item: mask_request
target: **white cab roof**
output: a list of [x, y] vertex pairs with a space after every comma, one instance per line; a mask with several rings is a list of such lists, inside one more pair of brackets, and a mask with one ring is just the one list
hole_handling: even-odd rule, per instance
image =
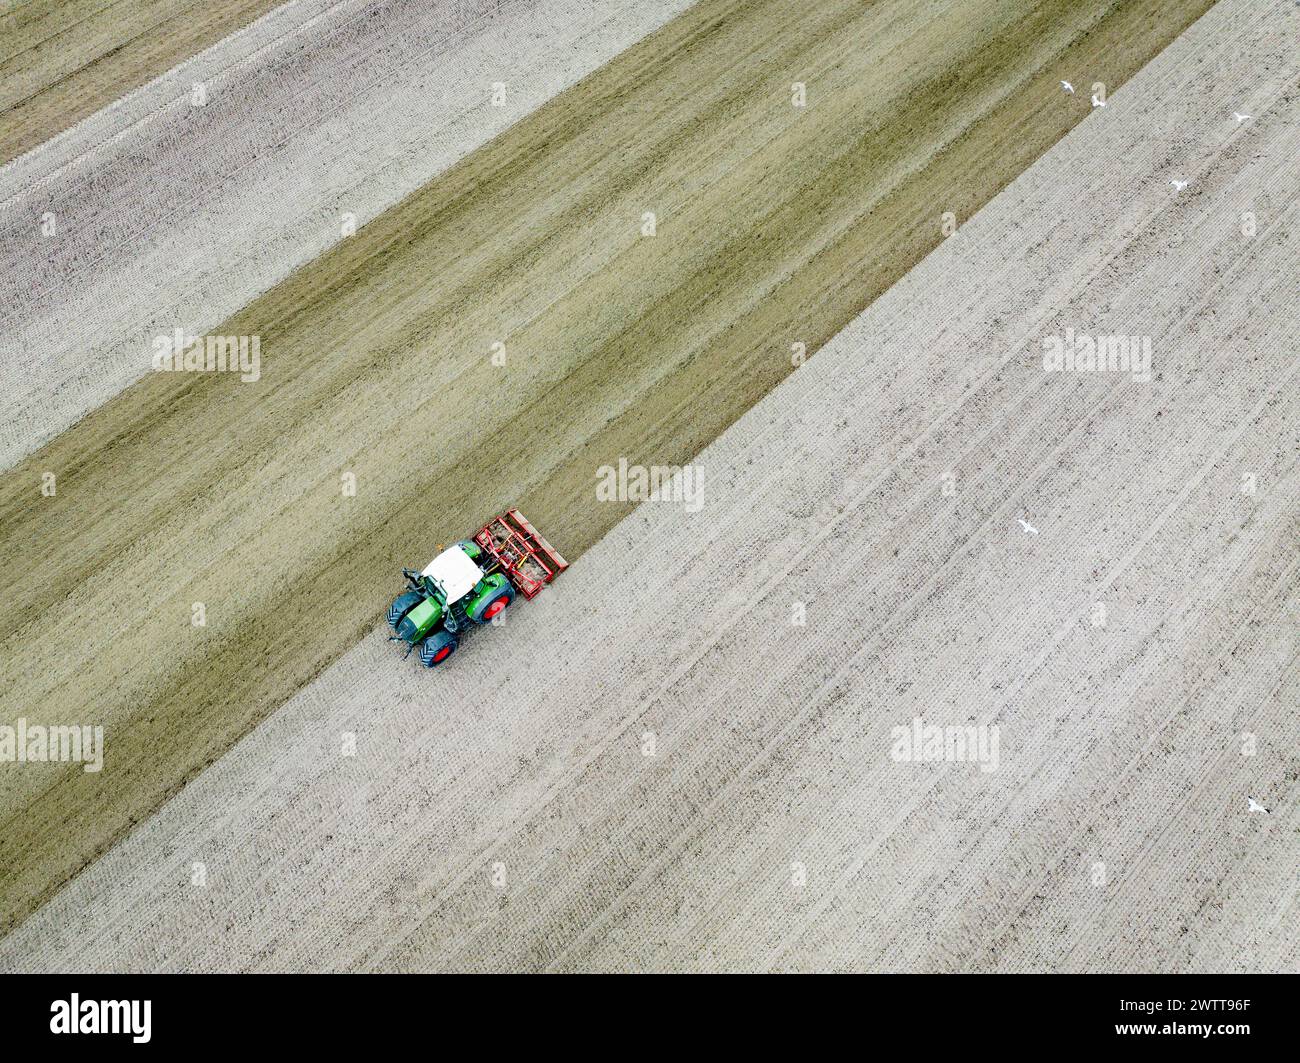
[[441, 584], [448, 596], [448, 604], [456, 601], [468, 594], [484, 576], [483, 570], [458, 546], [454, 546], [439, 554], [422, 571], [422, 575], [431, 576]]

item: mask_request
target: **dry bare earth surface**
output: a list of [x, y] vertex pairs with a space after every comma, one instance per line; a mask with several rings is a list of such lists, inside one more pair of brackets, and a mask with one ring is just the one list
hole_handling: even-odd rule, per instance
[[71, 0], [8, 0], [0, 6], [0, 163], [8, 162], [212, 43], [238, 30], [275, 6], [275, 0], [225, 0], [220, 4], [193, 0], [115, 0], [105, 3], [78, 3]]
[[[717, 0], [697, 5], [218, 327], [221, 334], [262, 337], [262, 377], [256, 385], [218, 374], [152, 374], [10, 471], [0, 483], [0, 570], [14, 575], [0, 606], [0, 646], [12, 677], [0, 699], [0, 718], [103, 721], [114, 764], [100, 774], [30, 766], [0, 775], [0, 927], [12, 926], [371, 630], [393, 588], [395, 568], [465, 534], [484, 515], [519, 502], [566, 554], [580, 554], [632, 507], [592, 504], [593, 470], [620, 457], [651, 464], [687, 461], [789, 371], [792, 341], [816, 349], [939, 241], [938, 207], [966, 216], [1089, 111], [1087, 102], [1059, 93], [1056, 79], [1079, 70], [1115, 86], [1156, 52], [1206, 3], [824, 3], [811, 12], [786, 3]], [[809, 105], [792, 107], [790, 85], [805, 78]], [[57, 474], [57, 496], [38, 494], [44, 471]], [[489, 360], [495, 341], [508, 347], [504, 371]], [[645, 211], [657, 213], [657, 237], [642, 237]], [[191, 626], [193, 602], [205, 603], [206, 627]], [[357, 497], [342, 494], [342, 474], [356, 476]]]
[[[687, 0], [592, 2], [588, 0], [305, 0], [280, 8], [0, 171], [0, 469], [9, 467], [149, 371], [155, 337], [180, 329], [201, 336], [298, 268], [686, 7]], [[493, 84], [504, 83], [499, 106], [493, 105]], [[202, 86], [203, 106], [195, 106], [194, 85]]]
[[[647, 504], [588, 551], [557, 585], [432, 675], [402, 662], [375, 631], [0, 944], [6, 969], [1001, 969], [1292, 969], [1300, 959], [1295, 913], [1298, 773], [1294, 607], [1297, 580], [1295, 288], [1299, 276], [1293, 12], [1226, 0], [698, 458], [707, 500], [701, 513]], [[1155, 378], [1043, 373], [1041, 339], [1073, 329], [1152, 337]], [[921, 719], [999, 726], [999, 769], [892, 761], [890, 729]], [[807, 626], [792, 626], [794, 603], [806, 603]], [[1257, 735], [1256, 756], [1241, 756], [1245, 732]], [[1248, 794], [1273, 812], [1247, 813]], [[339, 755], [352, 732], [358, 756]]]
[[[567, 554], [579, 555], [631, 507], [592, 504], [593, 469], [618, 457], [655, 464], [689, 459], [788, 372], [794, 339], [814, 351], [939, 241], [939, 204], [965, 217], [1089, 111], [1055, 85], [1070, 70], [1118, 85], [1207, 5], [1196, 3], [827, 3], [810, 10], [771, 0], [709, 0], [669, 23], [218, 327], [220, 335], [261, 335], [261, 380], [251, 386], [228, 374], [151, 374], [14, 468], [0, 482], [0, 568], [18, 575], [0, 607], [0, 647], [8, 665], [0, 719], [81, 720], [91, 706], [113, 749], [113, 767], [98, 774], [31, 768], [0, 776], [0, 927], [10, 927], [373, 628], [400, 560], [418, 559], [506, 505], [518, 502]], [[42, 472], [57, 473], [56, 498], [38, 495]], [[789, 85], [804, 79], [808, 107], [793, 108]], [[489, 361], [495, 342], [507, 344], [506, 370]], [[645, 212], [658, 216], [658, 236], [641, 237]], [[207, 627], [190, 626], [194, 602], [205, 603]], [[343, 472], [356, 477], [356, 498], [341, 494]]]

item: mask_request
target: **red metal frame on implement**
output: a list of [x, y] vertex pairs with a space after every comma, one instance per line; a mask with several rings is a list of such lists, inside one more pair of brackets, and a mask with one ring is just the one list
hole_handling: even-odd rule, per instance
[[530, 600], [569, 565], [563, 558], [517, 509], [511, 509], [484, 525], [474, 537], [474, 541], [493, 559], [519, 593]]

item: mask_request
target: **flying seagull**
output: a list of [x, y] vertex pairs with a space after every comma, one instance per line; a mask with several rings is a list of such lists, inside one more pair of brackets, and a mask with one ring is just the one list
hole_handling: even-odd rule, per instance
[[1233, 116], [1238, 124], [1251, 119], [1254, 117], [1247, 114], [1238, 113], [1234, 111]]
[[1189, 182], [1185, 180], [1181, 181], [1176, 179], [1171, 179], [1170, 183], [1174, 187], [1176, 191], [1180, 192], [1187, 187]]
[[1070, 94], [1074, 94], [1075, 90], [1072, 84], [1069, 81], [1063, 80], [1060, 83], [1064, 91]]
[[1030, 524], [1029, 522], [1023, 519], [1017, 518], [1018, 522], [1025, 534], [1038, 535], [1038, 529]]
[[1099, 98], [1098, 94], [1093, 94], [1091, 98], [1091, 103], [1094, 108], [1102, 107], [1103, 108], [1107, 105], [1105, 101]]
[[1262, 812], [1266, 814], [1270, 811], [1260, 804], [1252, 797], [1248, 797], [1248, 812]]

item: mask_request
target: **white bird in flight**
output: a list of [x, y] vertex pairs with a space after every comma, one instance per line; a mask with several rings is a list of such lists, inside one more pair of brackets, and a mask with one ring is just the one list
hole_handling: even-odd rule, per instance
[[1018, 522], [1025, 533], [1034, 535], [1038, 535], [1038, 529], [1030, 524], [1029, 522], [1023, 519], [1017, 518]]
[[1267, 814], [1269, 810], [1260, 804], [1252, 797], [1248, 797], [1248, 812], [1262, 812]]
[[1236, 112], [1234, 112], [1233, 116], [1238, 124], [1248, 120], [1251, 120], [1253, 116]]
[[1072, 84], [1069, 81], [1063, 80], [1060, 83], [1064, 91], [1071, 94], [1074, 94], [1075, 90]]
[[1094, 94], [1091, 98], [1092, 107], [1096, 108], [1100, 107], [1103, 108], [1107, 105], [1105, 101], [1099, 98], [1098, 94]]
[[1176, 179], [1171, 179], [1170, 183], [1174, 187], [1176, 191], [1180, 192], [1187, 187], [1189, 182], [1185, 180], [1181, 181]]

